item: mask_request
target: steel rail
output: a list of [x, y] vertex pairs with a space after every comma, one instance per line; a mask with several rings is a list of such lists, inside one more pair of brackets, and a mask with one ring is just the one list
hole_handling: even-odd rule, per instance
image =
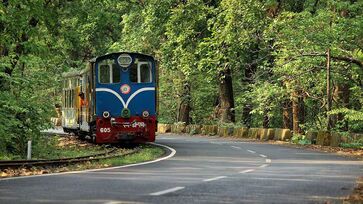
[[122, 156], [124, 156], [135, 153], [141, 150], [138, 148], [130, 152], [119, 154], [109, 155], [107, 154], [112, 154], [118, 149], [114, 149], [108, 152], [91, 155], [78, 157], [69, 158], [55, 159], [43, 160], [45, 159], [39, 160], [20, 160], [4, 161], [0, 161], [0, 169], [14, 168], [18, 167], [22, 167], [43, 166], [48, 166], [55, 165], [53, 166], [59, 165], [75, 163], [90, 161], [94, 161], [103, 159], [107, 159]]
[[64, 158], [54, 159], [46, 159], [28, 160], [4, 160], [0, 161], [0, 166], [1, 164], [12, 163], [29, 163], [38, 162], [43, 161], [41, 162], [52, 161], [59, 160], [76, 159], [80, 159], [84, 158], [95, 157], [101, 156], [112, 153], [117, 149], [113, 149], [110, 151], [90, 155], [75, 157]]

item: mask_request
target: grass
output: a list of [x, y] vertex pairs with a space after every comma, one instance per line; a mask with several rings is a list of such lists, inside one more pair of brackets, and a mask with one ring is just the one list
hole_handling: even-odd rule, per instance
[[79, 140], [75, 137], [63, 137], [56, 136], [52, 137], [43, 137], [41, 142], [37, 142], [39, 143], [33, 147], [33, 159], [52, 159], [65, 158], [85, 156], [94, 154], [103, 153], [107, 150], [105, 146], [95, 145], [88, 143], [89, 142]]
[[[67, 158], [84, 156], [102, 153], [112, 150], [104, 145], [95, 145], [88, 142], [79, 140], [75, 137], [42, 136], [39, 141], [35, 142], [32, 148], [32, 159], [50, 159]], [[143, 145], [142, 148], [146, 148], [142, 152], [142, 154], [136, 154], [137, 157], [131, 158], [126, 157], [126, 160], [123, 162], [133, 162], [133, 160], [138, 161], [142, 160], [153, 159], [153, 155], [157, 155], [161, 152], [155, 149], [154, 149], [149, 145]], [[21, 156], [14, 153], [13, 154], [5, 151], [0, 151], [0, 160], [12, 160], [27, 159], [23, 156]], [[116, 163], [121, 161], [115, 160], [109, 161], [112, 163]], [[124, 152], [130, 148], [126, 149], [123, 149]]]
[[[32, 159], [53, 159], [73, 157], [77, 157], [91, 155], [107, 151], [106, 146], [94, 145], [89, 143], [85, 141], [81, 141], [76, 139], [76, 137], [66, 137], [52, 136], [52, 137], [41, 135], [37, 140], [33, 141], [32, 148]], [[20, 153], [16, 151], [10, 151], [0, 150], [0, 160], [17, 160], [26, 159], [26, 146], [24, 146], [25, 149]]]
[[90, 162], [89, 162], [82, 164], [75, 165], [71, 167], [74, 170], [78, 170], [87, 169], [98, 168], [116, 166], [138, 163], [153, 160], [158, 158], [162, 156], [165, 152], [162, 148], [153, 146], [151, 145], [140, 145], [141, 150], [139, 152], [129, 155], [112, 158], [98, 161]]
[[12, 155], [4, 154], [0, 154], [0, 160], [12, 160], [14, 157]]
[[54, 151], [46, 155], [44, 155], [40, 158], [45, 159], [51, 159], [64, 158], [77, 157], [91, 155], [105, 152], [107, 150], [105, 147], [101, 146], [95, 146], [83, 147], [69, 146], [71, 147], [62, 148], [58, 148], [54, 149]]

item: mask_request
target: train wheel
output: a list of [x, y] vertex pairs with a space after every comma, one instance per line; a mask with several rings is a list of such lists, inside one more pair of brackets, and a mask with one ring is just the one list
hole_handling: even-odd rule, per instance
[[96, 134], [95, 133], [91, 133], [91, 142], [96, 144]]
[[92, 125], [91, 123], [91, 126], [89, 134], [91, 138], [91, 142], [95, 144], [96, 144], [96, 128], [95, 124]]
[[64, 132], [69, 134], [69, 130], [68, 129], [63, 127], [63, 130]]
[[85, 136], [86, 137], [84, 134], [80, 133], [78, 136], [79, 139], [81, 140], [85, 140]]

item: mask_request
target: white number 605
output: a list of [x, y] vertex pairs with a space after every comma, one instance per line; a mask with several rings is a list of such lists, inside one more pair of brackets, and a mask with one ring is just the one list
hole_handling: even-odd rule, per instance
[[110, 133], [111, 131], [111, 129], [109, 128], [100, 128], [100, 132], [103, 133]]

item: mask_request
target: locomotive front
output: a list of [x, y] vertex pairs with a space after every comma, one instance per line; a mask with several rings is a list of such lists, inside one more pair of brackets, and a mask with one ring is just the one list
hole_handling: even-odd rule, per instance
[[141, 142], [154, 141], [157, 123], [156, 112], [156, 71], [155, 60], [150, 56], [134, 53], [114, 53], [96, 58], [94, 66], [95, 70], [95, 87], [96, 91], [95, 98], [96, 130], [96, 143], [117, 143], [121, 141]]

